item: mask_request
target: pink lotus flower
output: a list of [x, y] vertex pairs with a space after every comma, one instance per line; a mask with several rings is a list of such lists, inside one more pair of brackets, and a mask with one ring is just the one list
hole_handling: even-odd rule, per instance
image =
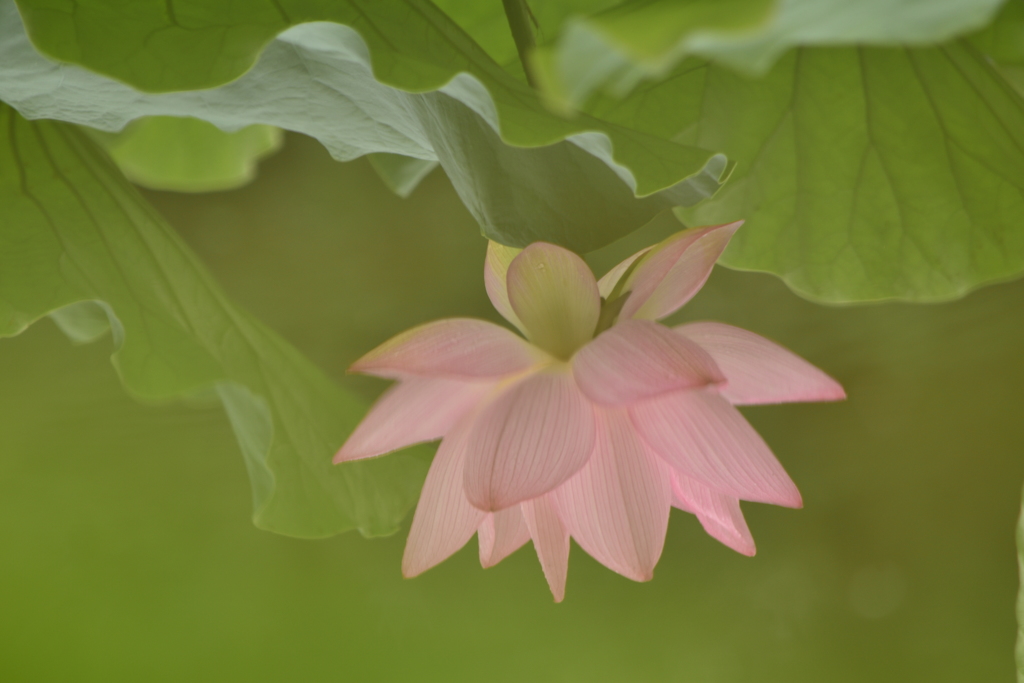
[[403, 560], [403, 574], [410, 578], [446, 559], [477, 533], [481, 565], [493, 566], [531, 539], [556, 602], [563, 599], [571, 535], [585, 551], [614, 571], [637, 581], [649, 580], [662, 551], [671, 506], [694, 513], [709, 534], [742, 554], [753, 555], [756, 549], [739, 507], [739, 499], [795, 507], [803, 505], [798, 490], [770, 450], [733, 405], [843, 399], [844, 391], [834, 380], [787, 350], [755, 334], [721, 323], [697, 322], [670, 329], [655, 322], [680, 308], [697, 292], [740, 223], [686, 230], [621, 262], [598, 282], [580, 256], [552, 244], [534, 243], [521, 251], [491, 243], [485, 265], [485, 285], [495, 308], [527, 338], [491, 323], [472, 319], [440, 320], [404, 332], [360, 359], [351, 370], [399, 381], [380, 399], [337, 454], [335, 462], [372, 457], [417, 443], [442, 438], [416, 509]]

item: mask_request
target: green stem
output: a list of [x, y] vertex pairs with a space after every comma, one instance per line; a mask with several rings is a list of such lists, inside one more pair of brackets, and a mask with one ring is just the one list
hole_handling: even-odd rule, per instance
[[537, 84], [530, 61], [530, 54], [536, 45], [533, 22], [533, 16], [525, 0], [502, 0], [505, 12], [528, 83], [536, 89]]

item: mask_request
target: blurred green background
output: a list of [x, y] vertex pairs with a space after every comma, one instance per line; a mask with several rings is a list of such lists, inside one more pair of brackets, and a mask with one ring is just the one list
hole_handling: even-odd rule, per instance
[[[890, 304], [833, 309], [802, 301], [771, 276], [718, 269], [699, 296], [674, 318], [727, 321], [776, 339], [840, 379], [851, 398], [845, 403], [744, 409], [801, 488], [806, 509], [794, 511], [753, 504], [744, 507], [760, 551], [754, 559], [739, 556], [706, 536], [693, 516], [673, 510], [666, 547], [653, 583], [630, 583], [573, 547], [566, 601], [555, 606], [529, 545], [492, 570], [479, 569], [475, 540], [449, 561], [413, 580], [402, 580], [399, 566], [406, 533], [368, 541], [353, 533], [321, 542], [299, 541], [259, 531], [250, 524], [250, 491], [241, 455], [221, 410], [137, 403], [123, 391], [109, 362], [110, 340], [76, 348], [45, 320], [0, 348], [0, 681], [532, 681], [713, 682], [1012, 681], [1017, 579], [1013, 539], [1023, 473], [1024, 281], [989, 287], [954, 303], [925, 306]], [[352, 360], [398, 331], [438, 317], [479, 316], [496, 320], [482, 285], [484, 241], [443, 175], [435, 171], [407, 201], [392, 196], [363, 160], [339, 165], [311, 140], [290, 135], [282, 152], [264, 163], [255, 183], [236, 192], [202, 195], [147, 194], [239, 303], [277, 330], [334, 377], [371, 397], [387, 385], [343, 374]], [[598, 271], [679, 227], [665, 217], [590, 259]]]

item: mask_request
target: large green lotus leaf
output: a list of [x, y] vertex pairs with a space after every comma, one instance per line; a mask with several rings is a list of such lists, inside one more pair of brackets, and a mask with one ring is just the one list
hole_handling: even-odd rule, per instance
[[287, 343], [231, 304], [181, 241], [134, 190], [94, 142], [77, 129], [64, 123], [26, 121], [9, 107], [0, 108], [0, 336], [15, 336], [40, 317], [56, 312], [55, 321], [76, 340], [89, 341], [111, 326], [116, 347], [113, 362], [127, 388], [138, 397], [154, 400], [215, 393], [222, 400], [238, 438], [251, 477], [257, 526], [300, 537], [322, 537], [356, 527], [367, 536], [392, 533], [416, 498], [425, 473], [424, 462], [409, 455], [334, 467], [330, 458], [365, 411], [366, 404], [334, 384]]
[[245, 185], [254, 178], [258, 161], [281, 147], [283, 136], [279, 128], [263, 125], [252, 125], [233, 132], [222, 131], [208, 122], [193, 118], [156, 116], [135, 120], [119, 133], [96, 132], [95, 138], [106, 150], [128, 179], [139, 185], [153, 189], [187, 192], [201, 192], [227, 190]]
[[920, 45], [946, 41], [957, 35], [981, 28], [989, 21], [1004, 0], [746, 0], [630, 0], [598, 14], [566, 18], [559, 40], [541, 47], [535, 54], [535, 67], [550, 101], [561, 110], [579, 106], [598, 90], [622, 97], [642, 80], [662, 78], [687, 55], [697, 55], [751, 75], [763, 75], [786, 50], [794, 46], [858, 45]]
[[[897, 299], [928, 301], [954, 298], [977, 286], [1019, 275], [1024, 267], [1024, 104], [981, 54], [965, 43], [957, 42], [934, 48], [807, 48], [791, 52], [763, 78], [746, 78], [727, 68], [692, 59], [680, 65], [670, 80], [642, 87], [623, 101], [605, 97], [594, 105], [597, 114], [669, 139], [681, 139], [723, 151], [737, 161], [737, 169], [721, 192], [703, 205], [680, 212], [685, 223], [702, 224], [747, 219], [722, 259], [730, 267], [773, 272], [806, 297], [831, 302]], [[659, 113], [674, 111], [674, 123]]]
[[439, 162], [488, 237], [517, 247], [541, 239], [589, 252], [637, 228], [667, 207], [692, 204], [714, 194], [726, 170], [725, 158], [692, 146], [668, 142], [585, 115], [568, 122], [546, 111], [530, 88], [506, 73], [454, 26], [452, 30], [466, 42], [467, 53], [492, 75], [485, 80], [464, 70], [433, 91], [414, 94], [382, 84], [374, 75], [367, 46], [360, 34], [350, 27], [320, 22], [294, 27], [267, 46], [256, 66], [236, 82], [207, 91], [147, 94], [81, 68], [56, 63], [38, 54], [24, 35], [12, 0], [0, 0], [0, 98], [29, 118], [61, 119], [104, 130], [118, 130], [138, 116], [194, 116], [227, 131], [258, 123], [298, 131], [318, 138], [339, 161], [377, 152]]

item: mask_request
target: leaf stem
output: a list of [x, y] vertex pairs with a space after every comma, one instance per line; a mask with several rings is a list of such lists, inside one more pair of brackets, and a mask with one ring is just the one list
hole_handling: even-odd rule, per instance
[[536, 45], [534, 30], [534, 19], [526, 0], [502, 0], [504, 9], [526, 78], [531, 87], [537, 88], [537, 84], [529, 58], [530, 53]]

